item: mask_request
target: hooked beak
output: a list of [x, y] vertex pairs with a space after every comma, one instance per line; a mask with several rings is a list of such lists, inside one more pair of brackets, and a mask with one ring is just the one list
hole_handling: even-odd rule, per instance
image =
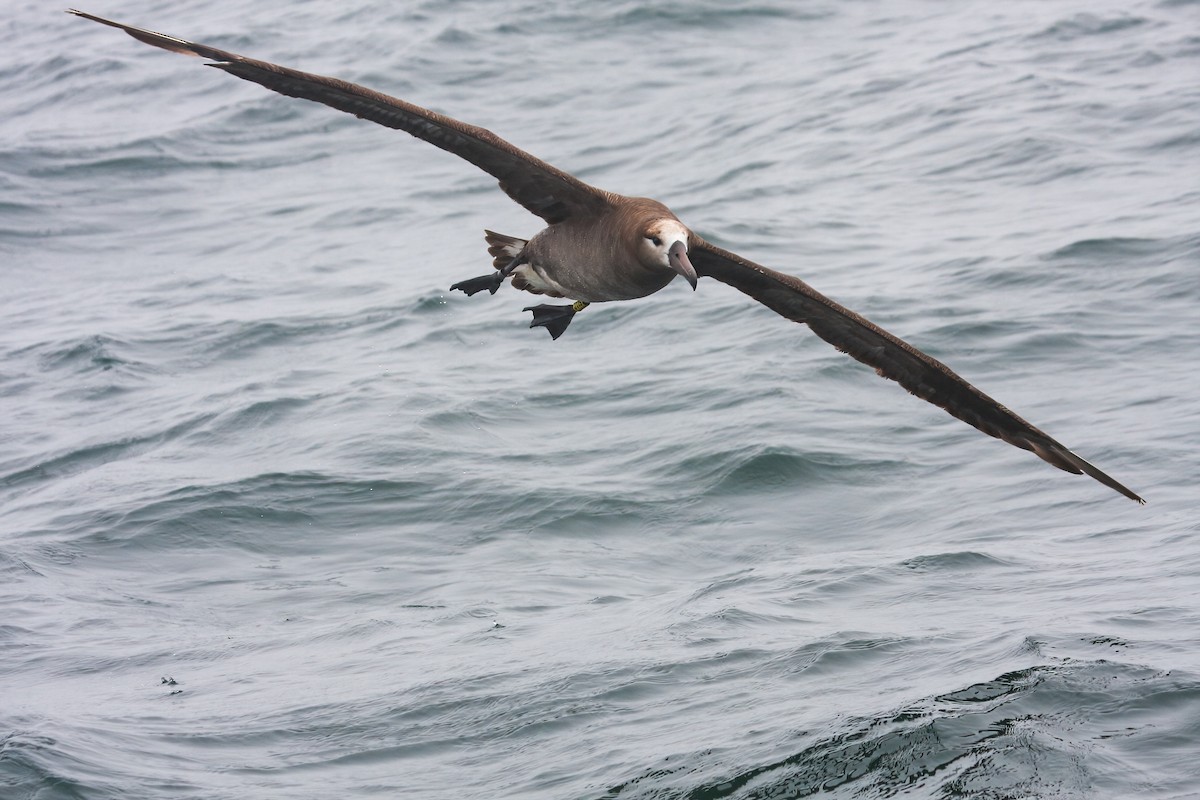
[[681, 241], [675, 241], [668, 250], [668, 261], [671, 268], [686, 279], [695, 291], [697, 285], [697, 274], [687, 255], [687, 245]]

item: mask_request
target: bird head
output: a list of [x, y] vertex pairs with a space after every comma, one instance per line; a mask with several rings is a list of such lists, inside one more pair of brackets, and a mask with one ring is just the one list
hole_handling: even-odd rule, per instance
[[678, 219], [661, 218], [652, 220], [643, 230], [639, 248], [642, 262], [653, 267], [668, 269], [684, 277], [695, 290], [697, 283], [697, 274], [687, 255], [690, 232]]

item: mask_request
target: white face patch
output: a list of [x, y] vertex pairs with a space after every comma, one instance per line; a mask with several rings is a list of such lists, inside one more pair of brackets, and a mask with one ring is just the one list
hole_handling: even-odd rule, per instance
[[651, 259], [665, 267], [670, 268], [668, 252], [672, 245], [679, 241], [686, 248], [688, 244], [689, 231], [683, 224], [676, 220], [670, 219], [660, 219], [650, 225], [643, 245], [653, 254]]

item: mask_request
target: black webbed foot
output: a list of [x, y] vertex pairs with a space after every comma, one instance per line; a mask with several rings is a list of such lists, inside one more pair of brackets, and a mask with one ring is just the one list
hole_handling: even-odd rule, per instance
[[523, 309], [533, 313], [533, 320], [529, 327], [545, 327], [553, 339], [559, 338], [569, 325], [575, 313], [588, 305], [586, 302], [579, 301], [570, 305], [557, 305], [543, 304]]
[[494, 295], [503, 282], [505, 275], [499, 270], [491, 274], [458, 282], [450, 287], [450, 291], [459, 290], [470, 296], [486, 289]]

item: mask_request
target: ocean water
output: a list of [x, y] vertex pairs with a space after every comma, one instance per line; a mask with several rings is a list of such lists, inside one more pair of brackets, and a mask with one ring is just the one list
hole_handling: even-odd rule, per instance
[[504, 197], [488, 176], [420, 141], [311, 103], [285, 98], [38, 2], [11, 2], [0, 40], [0, 798], [690, 798], [1200, 798], [1200, 5], [1194, 2], [557, 2], [446, 0], [404, 3], [138, 0], [83, 6], [93, 13], [376, 88], [483, 126], [604, 189], [660, 198], [701, 234], [749, 258], [793, 274], [919, 346], [1147, 498], [1144, 507], [961, 424], [729, 288], [711, 281], [581, 313], [560, 341], [528, 328], [527, 295], [451, 296], [448, 285], [489, 269], [482, 228], [528, 237], [541, 223]]

